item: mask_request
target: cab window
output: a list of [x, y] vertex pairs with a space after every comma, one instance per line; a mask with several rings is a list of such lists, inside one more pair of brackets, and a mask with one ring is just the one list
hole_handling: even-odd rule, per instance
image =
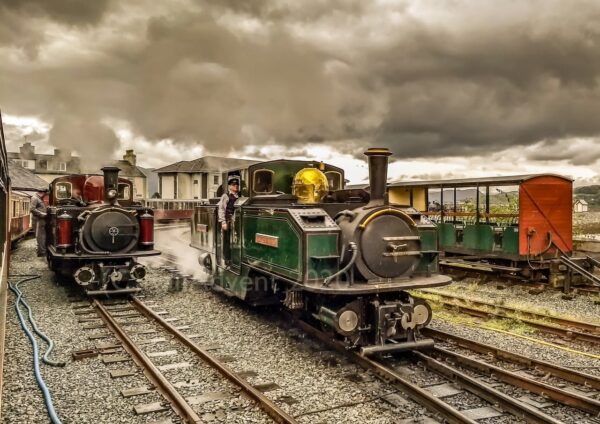
[[123, 183], [119, 183], [118, 188], [118, 199], [121, 200], [129, 200], [131, 196], [130, 187], [128, 184]]
[[254, 171], [253, 184], [253, 192], [257, 194], [270, 194], [273, 190], [273, 181], [274, 171], [265, 169]]
[[70, 199], [72, 195], [72, 184], [68, 182], [59, 182], [56, 184], [55, 191], [55, 196], [57, 200], [68, 199]]
[[341, 190], [342, 188], [342, 177], [340, 173], [336, 171], [326, 171], [325, 175], [328, 181], [329, 189], [334, 191], [337, 190]]

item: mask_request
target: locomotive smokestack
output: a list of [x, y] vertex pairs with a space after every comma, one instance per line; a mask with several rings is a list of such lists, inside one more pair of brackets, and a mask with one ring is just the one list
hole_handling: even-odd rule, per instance
[[384, 203], [385, 197], [387, 180], [388, 158], [392, 153], [386, 148], [369, 148], [364, 154], [368, 157], [369, 171], [370, 197], [370, 203]]
[[109, 166], [101, 168], [104, 174], [104, 197], [106, 202], [112, 204], [116, 203], [118, 195], [118, 176], [120, 168], [116, 167]]

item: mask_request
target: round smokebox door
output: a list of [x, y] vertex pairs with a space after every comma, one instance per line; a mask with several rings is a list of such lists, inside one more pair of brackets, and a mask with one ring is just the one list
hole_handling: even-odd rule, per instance
[[90, 233], [92, 241], [99, 249], [113, 252], [120, 251], [129, 247], [137, 242], [138, 229], [138, 225], [135, 218], [118, 211], [108, 211], [101, 214], [94, 219], [91, 225]]
[[395, 278], [409, 275], [420, 259], [420, 242], [418, 238], [419, 233], [416, 228], [412, 227], [403, 219], [396, 215], [386, 214], [372, 220], [363, 231], [360, 247], [364, 263], [372, 273], [382, 278]]

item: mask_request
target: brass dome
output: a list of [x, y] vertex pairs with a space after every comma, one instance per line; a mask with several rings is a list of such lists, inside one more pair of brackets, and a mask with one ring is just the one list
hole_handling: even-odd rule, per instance
[[298, 198], [299, 203], [319, 203], [328, 192], [329, 190], [329, 186], [327, 178], [323, 172], [316, 168], [304, 168], [297, 172], [293, 181], [292, 193]]

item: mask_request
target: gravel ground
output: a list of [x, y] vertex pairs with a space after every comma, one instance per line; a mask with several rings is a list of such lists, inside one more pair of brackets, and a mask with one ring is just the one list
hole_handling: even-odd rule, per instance
[[[144, 288], [145, 301], [155, 302], [154, 310], [168, 310], [170, 317], [178, 317], [177, 325], [191, 325], [188, 334], [198, 334], [197, 343], [211, 348], [216, 356], [227, 357], [228, 365], [235, 370], [249, 372], [248, 380], [253, 384], [276, 384], [266, 394], [303, 423], [391, 423], [419, 421], [426, 412], [419, 406], [400, 397], [383, 399], [395, 390], [333, 352], [325, 349], [285, 323], [273, 324], [273, 310], [248, 308], [240, 302], [212, 292], [197, 284], [186, 282], [181, 292], [169, 292], [169, 272], [151, 267]], [[68, 299], [68, 291], [56, 284], [44, 261], [34, 256], [35, 240], [26, 240], [13, 253], [11, 274], [40, 273], [41, 280], [25, 283], [22, 288], [40, 326], [58, 344], [53, 357], [68, 362], [65, 368], [42, 367], [42, 373], [52, 393], [56, 410], [65, 423], [144, 423], [167, 417], [172, 413], [135, 416], [133, 406], [161, 400], [157, 393], [125, 399], [120, 395], [121, 390], [149, 384], [140, 373], [128, 378], [110, 379], [108, 374], [111, 369], [134, 367], [133, 363], [104, 365], [99, 358], [71, 361], [71, 352], [91, 347], [95, 344], [87, 337], [107, 330], [85, 330]], [[2, 423], [48, 423], [41, 395], [33, 376], [30, 344], [19, 326], [14, 309], [14, 297], [11, 292], [8, 305]], [[434, 319], [431, 326], [537, 358], [569, 366], [599, 367], [597, 361], [493, 332]], [[245, 401], [234, 402], [228, 401], [207, 402], [202, 408], [203, 419], [216, 422], [267, 422], [264, 417], [253, 413], [254, 406]], [[175, 380], [192, 386], [181, 388], [184, 396], [198, 394], [198, 390], [223, 390], [220, 376], [197, 372], [198, 366], [179, 371]], [[600, 315], [596, 305], [579, 306], [585, 300], [578, 298], [569, 305], [575, 305], [579, 316], [594, 320]], [[188, 361], [198, 363], [188, 353], [178, 352], [177, 358], [158, 358], [157, 363]], [[500, 291], [484, 287], [482, 293], [490, 292], [489, 297], [507, 296], [512, 289]], [[170, 347], [170, 342], [148, 350], [159, 351], [182, 348]], [[540, 300], [554, 293], [537, 295], [531, 304], [539, 308]], [[184, 260], [189, 268], [192, 262], [189, 257]], [[471, 294], [465, 287], [462, 294]]]
[[451, 322], [440, 319], [438, 313], [438, 318], [434, 318], [429, 327], [437, 329], [476, 341], [497, 347], [501, 349], [516, 353], [539, 360], [560, 365], [566, 367], [571, 367], [576, 368], [580, 371], [595, 375], [600, 375], [600, 367], [598, 359], [591, 358], [574, 353], [544, 345], [517, 337], [504, 334], [489, 330], [468, 325]]
[[[291, 415], [298, 416], [299, 422], [314, 423], [344, 422], [349, 423], [395, 423], [404, 418], [420, 417], [423, 413], [422, 407], [404, 400], [400, 407], [380, 398], [396, 390], [371, 376], [336, 353], [326, 350], [294, 329], [273, 324], [273, 312], [267, 309], [251, 310], [240, 302], [230, 299], [188, 282], [180, 293], [168, 293], [168, 273], [155, 270], [145, 285], [147, 299], [159, 300], [156, 308], [178, 313], [171, 315], [180, 318], [180, 322], [191, 325], [189, 332], [202, 335], [197, 340], [198, 344], [215, 348], [211, 352], [215, 355], [228, 358], [228, 365], [238, 372], [252, 372], [247, 381], [255, 385], [275, 383], [276, 387], [265, 393]], [[349, 403], [354, 404], [344, 407], [338, 407]]]
[[[66, 289], [55, 284], [53, 275], [47, 268], [45, 261], [35, 257], [35, 240], [26, 240], [12, 253], [11, 274], [40, 274], [42, 279], [24, 283], [21, 287], [27, 302], [32, 306], [38, 325], [57, 344], [52, 358], [67, 361], [64, 369], [42, 365], [42, 374], [51, 392], [56, 410], [65, 423], [146, 423], [149, 417], [136, 417], [133, 412], [133, 400], [122, 398], [120, 391], [129, 384], [137, 387], [146, 381], [140, 376], [129, 380], [110, 380], [107, 367], [98, 358], [76, 361], [71, 360], [71, 352], [92, 347], [94, 343], [87, 339], [92, 332], [82, 330], [82, 326], [69, 303]], [[14, 424], [21, 423], [47, 423], [49, 420], [42, 402], [42, 397], [33, 374], [31, 344], [19, 325], [14, 308], [14, 295], [10, 292], [8, 302], [2, 408], [2, 422]]]
[[[333, 353], [306, 339], [296, 330], [279, 327], [271, 322], [271, 313], [249, 309], [242, 304], [187, 282], [182, 292], [168, 292], [170, 274], [160, 269], [151, 269], [143, 288], [146, 302], [156, 301], [154, 310], [168, 310], [171, 317], [181, 318], [176, 325], [190, 324], [189, 334], [198, 333], [197, 343], [213, 348], [215, 356], [228, 356], [228, 365], [237, 371], [250, 371], [255, 374], [247, 379], [253, 384], [274, 383], [278, 386], [266, 393], [284, 409], [305, 423], [398, 423], [405, 419], [419, 421], [426, 413], [420, 406], [398, 397], [383, 399], [395, 390]], [[52, 394], [56, 410], [64, 423], [144, 423], [170, 417], [171, 412], [137, 417], [133, 410], [135, 405], [161, 401], [160, 396], [155, 393], [129, 398], [122, 398], [121, 390], [149, 384], [139, 371], [134, 377], [115, 379], [109, 377], [109, 370], [126, 368], [136, 370], [133, 363], [104, 364], [100, 357], [76, 361], [71, 360], [71, 352], [93, 347], [96, 342], [88, 339], [90, 335], [108, 333], [105, 329], [85, 330], [69, 296], [72, 291], [56, 284], [44, 261], [34, 256], [35, 240], [26, 240], [13, 253], [11, 274], [40, 274], [42, 279], [22, 284], [22, 289], [39, 325], [56, 343], [55, 357], [68, 363], [63, 369], [42, 365], [42, 374]], [[14, 297], [11, 292], [8, 305], [2, 419], [5, 423], [45, 423], [49, 421], [33, 374], [30, 342], [20, 328], [14, 309]], [[179, 350], [176, 357], [155, 359], [157, 364], [188, 361], [199, 365], [172, 373], [173, 382], [189, 383], [180, 389], [185, 397], [205, 391], [223, 391], [223, 381], [217, 373], [209, 376], [193, 356], [168, 342], [150, 347], [148, 351]], [[270, 422], [250, 401], [238, 399], [237, 403], [230, 400], [205, 403], [199, 412], [206, 422]], [[114, 337], [100, 340], [106, 343], [116, 342]], [[141, 324], [136, 330], [150, 327]]]
[[[479, 284], [479, 279], [470, 277], [459, 281], [454, 281], [451, 285], [434, 289], [437, 291], [450, 293], [477, 300], [495, 303], [502, 306], [509, 306], [533, 312], [539, 312], [551, 315], [573, 318], [592, 323], [600, 324], [600, 304], [596, 304], [592, 296], [586, 295], [576, 295], [570, 300], [565, 300], [562, 293], [558, 291], [547, 290], [537, 294], [530, 294], [531, 287], [508, 285], [504, 282], [491, 280], [485, 284]], [[504, 287], [498, 290], [497, 286]]]

